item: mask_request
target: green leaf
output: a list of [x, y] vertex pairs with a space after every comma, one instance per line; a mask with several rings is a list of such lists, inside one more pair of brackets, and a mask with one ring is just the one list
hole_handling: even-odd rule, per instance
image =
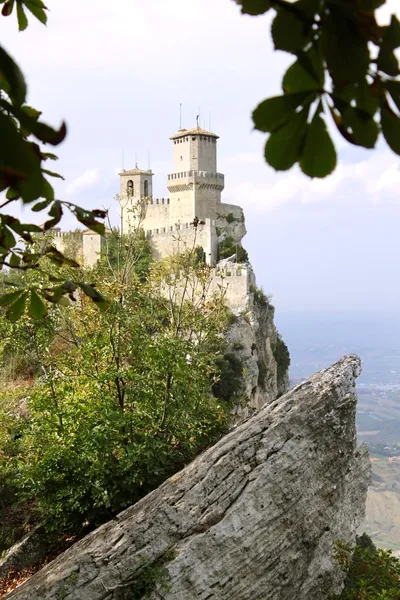
[[8, 228], [9, 227], [1, 226], [0, 229], [0, 248], [6, 249], [7, 251], [12, 248], [16, 245], [16, 241], [14, 236]]
[[4, 100], [0, 100], [0, 107], [4, 108], [7, 112], [11, 112], [18, 120], [21, 126], [24, 130], [24, 136], [27, 137], [31, 134], [35, 135], [40, 141], [54, 145], [58, 145], [65, 139], [66, 133], [66, 126], [63, 122], [59, 130], [54, 129], [46, 124], [39, 121], [37, 115], [38, 111], [31, 112], [35, 109], [25, 110], [14, 106]]
[[354, 107], [348, 106], [342, 114], [343, 118], [343, 123], [346, 128], [351, 130], [352, 136], [356, 144], [368, 148], [372, 148], [375, 146], [378, 136], [379, 130], [377, 124], [371, 116], [367, 113]]
[[310, 39], [312, 22], [304, 18], [303, 20], [293, 12], [282, 8], [278, 10], [276, 17], [271, 24], [271, 33], [274, 44], [276, 50], [280, 50], [295, 53], [302, 49]]
[[39, 319], [45, 316], [47, 309], [45, 305], [40, 297], [35, 290], [31, 290], [30, 304], [29, 311], [30, 316], [35, 319]]
[[28, 24], [28, 20], [24, 11], [23, 6], [18, 0], [17, 1], [17, 15], [18, 21], [19, 31], [23, 31], [27, 28]]
[[314, 46], [306, 53], [302, 53], [295, 62], [289, 67], [284, 76], [282, 83], [283, 92], [292, 94], [298, 92], [323, 90], [324, 84], [324, 73], [322, 61], [322, 56], [316, 50]]
[[392, 48], [383, 42], [378, 55], [377, 64], [378, 70], [383, 72], [391, 76], [395, 76], [400, 73], [398, 61]]
[[26, 98], [27, 88], [23, 75], [19, 68], [12, 58], [11, 58], [0, 45], [0, 88], [2, 88], [17, 105], [22, 105]]
[[54, 246], [50, 246], [45, 249], [44, 254], [54, 263], [60, 266], [64, 265], [69, 266], [76, 268], [80, 266], [76, 261], [67, 257], [63, 254]]
[[47, 22], [47, 15], [45, 11], [46, 7], [40, 0], [24, 0], [25, 5], [30, 11], [41, 23], [46, 24]]
[[89, 229], [101, 235], [105, 235], [105, 226], [101, 223], [96, 220], [93, 213], [90, 211], [86, 211], [78, 206], [74, 206], [73, 212], [78, 220], [80, 222], [84, 225]]
[[296, 113], [286, 124], [276, 131], [271, 134], [266, 144], [265, 151], [266, 162], [276, 170], [281, 171], [288, 170], [299, 160], [307, 130], [307, 121], [310, 104], [299, 113]]
[[51, 199], [48, 199], [41, 201], [32, 206], [31, 210], [35, 212], [38, 212], [46, 208], [51, 204], [52, 200]]
[[81, 282], [77, 282], [79, 286], [85, 294], [89, 297], [103, 310], [108, 307], [108, 303], [106, 299], [97, 291], [93, 285], [89, 285]]
[[335, 148], [331, 138], [327, 130], [325, 121], [318, 112], [317, 112], [308, 128], [303, 151], [300, 158], [299, 163], [302, 170], [305, 174], [312, 178], [316, 177], [321, 178], [325, 177], [331, 173], [335, 169], [337, 162], [337, 157]]
[[54, 189], [53, 188], [49, 182], [45, 179], [44, 178], [44, 183], [42, 196], [47, 200], [50, 201], [54, 201], [55, 197]]
[[23, 313], [25, 309], [26, 300], [28, 296], [28, 292], [23, 292], [16, 301], [11, 304], [8, 309], [6, 313], [6, 317], [11, 321], [16, 321], [20, 318]]
[[392, 99], [396, 105], [399, 110], [400, 110], [400, 81], [397, 81], [391, 80], [384, 83], [385, 87], [388, 91], [389, 92]]
[[42, 159], [45, 160], [49, 159], [52, 160], [58, 160], [58, 158], [55, 154], [49, 153], [42, 153]]
[[7, 199], [12, 200], [17, 200], [19, 197], [19, 192], [10, 188], [7, 190], [6, 197]]
[[47, 231], [57, 225], [61, 219], [63, 215], [63, 211], [61, 203], [59, 201], [55, 201], [52, 206], [48, 214], [53, 218], [45, 222], [43, 226], [43, 231]]
[[26, 105], [25, 104], [22, 108], [22, 109], [27, 115], [35, 120], [39, 120], [37, 119], [41, 116], [42, 112], [30, 106]]
[[360, 0], [360, 7], [362, 11], [369, 12], [373, 12], [377, 9], [384, 4], [385, 4], [386, 0]]
[[342, 9], [342, 5], [338, 3], [338, 6], [330, 5], [329, 13], [324, 18], [324, 26], [322, 30], [321, 38], [323, 51], [327, 64], [329, 72], [333, 80], [334, 87], [341, 87], [349, 83], [359, 81], [365, 79], [370, 63], [370, 58], [367, 39], [363, 37], [358, 29], [354, 20], [348, 17], [346, 11]]
[[11, 304], [21, 296], [23, 292], [23, 290], [18, 290], [7, 294], [1, 295], [0, 296], [0, 306], [6, 306]]
[[389, 146], [396, 154], [400, 155], [400, 120], [398, 116], [394, 113], [385, 100], [381, 105], [381, 125], [383, 134]]
[[46, 169], [42, 169], [42, 172], [50, 176], [62, 179], [63, 180], [65, 180], [65, 178], [61, 175], [57, 173], [50, 171]]
[[305, 16], [309, 20], [314, 21], [315, 15], [320, 13], [321, 7], [321, 0], [298, 0], [293, 6], [293, 10], [298, 11], [300, 10]]
[[19, 256], [17, 254], [13, 253], [12, 253], [10, 257], [9, 262], [11, 268], [17, 268], [20, 266], [21, 260]]
[[379, 107], [379, 89], [374, 83], [370, 84], [365, 80], [357, 84], [355, 92], [355, 98], [357, 103], [357, 107], [363, 111], [367, 112], [371, 117], [374, 116]]
[[0, 145], [0, 191], [10, 186], [19, 193], [24, 202], [30, 202], [38, 198], [42, 194], [44, 181], [40, 167], [40, 160], [35, 150], [35, 145], [24, 140], [18, 132], [12, 119], [0, 111], [0, 127], [2, 143]]
[[400, 47], [400, 23], [397, 18], [393, 13], [391, 16], [391, 23], [387, 27], [384, 34], [383, 39], [383, 43], [388, 45], [391, 49], [395, 49]]
[[4, 5], [2, 11], [2, 15], [5, 16], [9, 16], [12, 12], [15, 0], [7, 0]]
[[265, 13], [271, 8], [271, 4], [269, 0], [236, 0], [237, 4], [243, 6], [241, 11], [243, 14], [256, 15], [260, 15]]
[[270, 98], [262, 102], [253, 112], [253, 118], [255, 129], [265, 132], [272, 132], [278, 129], [288, 121], [294, 114], [297, 108], [310, 100], [314, 96], [308, 92], [302, 92], [294, 94], [287, 94], [280, 96]]

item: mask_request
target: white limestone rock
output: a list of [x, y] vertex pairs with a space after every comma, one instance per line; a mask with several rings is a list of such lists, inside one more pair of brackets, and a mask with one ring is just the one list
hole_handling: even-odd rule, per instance
[[339, 540], [349, 544], [354, 541], [356, 529], [363, 516], [370, 468], [366, 447], [357, 447], [355, 424], [356, 397], [355, 379], [360, 373], [360, 361], [355, 355], [349, 355], [295, 388], [238, 426], [184, 469], [142, 500], [73, 546], [19, 588], [7, 596], [8, 600], [124, 600], [143, 597], [138, 592], [143, 581], [151, 582], [147, 597], [153, 600], [320, 600], [330, 593], [340, 593], [344, 577], [333, 558], [334, 543]]
[[[245, 306], [241, 310], [235, 311], [236, 319], [227, 332], [228, 352], [233, 354], [241, 361], [243, 368], [243, 386], [240, 395], [247, 406], [244, 414], [261, 408], [264, 404], [273, 402], [279, 396], [286, 392], [289, 383], [287, 373], [282, 377], [278, 378], [278, 370], [273, 351], [277, 341], [277, 332], [274, 322], [274, 307], [267, 301], [261, 305], [255, 298], [254, 293], [249, 293]], [[243, 415], [243, 410], [238, 412]]]

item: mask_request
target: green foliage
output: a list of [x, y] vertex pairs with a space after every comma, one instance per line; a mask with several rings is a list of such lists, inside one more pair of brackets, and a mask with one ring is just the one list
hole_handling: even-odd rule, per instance
[[227, 402], [236, 398], [239, 397], [243, 386], [243, 366], [242, 362], [235, 354], [229, 353], [225, 353], [224, 355], [216, 360], [217, 371], [218, 375], [213, 384], [212, 389], [214, 396]]
[[269, 370], [264, 361], [260, 359], [257, 363], [258, 367], [258, 385], [261, 389], [265, 390], [266, 388], [266, 382], [269, 371]]
[[400, 45], [400, 23], [394, 14], [388, 26], [380, 27], [376, 20], [375, 12], [386, 0], [293, 0], [236, 0], [246, 14], [259, 15], [273, 9], [277, 12], [272, 23], [271, 34], [275, 49], [293, 54], [296, 58], [283, 77], [282, 85], [283, 95], [265, 100], [254, 110], [253, 117], [255, 128], [270, 134], [265, 149], [266, 161], [277, 170], [288, 170], [297, 162], [304, 173], [310, 177], [325, 177], [334, 170], [337, 162], [336, 151], [326, 127], [326, 115], [331, 116], [340, 134], [351, 144], [374, 149], [381, 132], [395, 154], [400, 154], [400, 70], [395, 51]]
[[204, 249], [202, 246], [197, 246], [194, 250], [194, 264], [195, 268], [206, 263], [206, 257]]
[[229, 213], [226, 217], [226, 221], [230, 224], [238, 220], [238, 218], [237, 220], [233, 214], [234, 213]]
[[239, 263], [248, 261], [248, 254], [246, 250], [242, 246], [240, 243], [235, 243], [235, 242], [232, 236], [227, 236], [219, 245], [219, 259], [227, 258], [231, 256], [236, 255], [237, 261]]
[[267, 295], [265, 293], [262, 288], [256, 288], [256, 286], [252, 285], [249, 290], [253, 293], [254, 297], [254, 302], [258, 305], [262, 307], [268, 307], [269, 305], [269, 299]]
[[285, 343], [279, 333], [277, 335], [276, 344], [272, 348], [274, 357], [277, 363], [277, 375], [278, 381], [282, 380], [286, 375], [290, 365], [290, 354], [288, 349]]
[[[205, 299], [204, 295], [190, 297], [191, 282], [205, 280], [210, 269], [194, 269], [192, 256], [188, 264], [183, 257], [175, 266], [188, 279], [167, 281], [161, 264], [153, 265], [154, 272], [147, 282], [133, 269], [128, 273], [124, 268], [114, 269], [107, 262], [101, 262], [89, 273], [100, 282], [110, 299], [107, 309], [99, 313], [82, 293], [70, 306], [52, 306], [44, 318], [38, 321], [25, 314], [16, 323], [0, 319], [5, 335], [3, 357], [4, 363], [13, 339], [19, 340], [15, 352], [22, 354], [31, 346], [39, 368], [35, 368], [36, 381], [29, 391], [28, 421], [18, 434], [18, 446], [10, 452], [14, 433], [8, 426], [0, 427], [0, 450], [5, 454], [0, 473], [7, 485], [10, 480], [5, 465], [16, 465], [12, 478], [16, 485], [19, 502], [35, 502], [36, 513], [48, 530], [78, 531], [85, 522], [95, 526], [140, 498], [184, 465], [225, 430], [229, 419], [228, 406], [212, 396], [210, 382], [217, 378], [220, 369], [216, 361], [225, 347], [221, 333], [226, 325], [226, 312], [222, 296]], [[157, 284], [170, 287], [169, 293], [160, 295]], [[133, 251], [127, 262], [134, 267], [138, 264]], [[20, 278], [39, 278], [39, 273], [20, 274]]]
[[[30, 246], [33, 242], [33, 234], [42, 234], [58, 224], [66, 208], [85, 226], [100, 234], [104, 233], [104, 225], [100, 222], [107, 214], [101, 210], [89, 211], [66, 201], [57, 200], [50, 179], [63, 177], [46, 168], [46, 161], [58, 159], [55, 155], [44, 151], [42, 144], [58, 145], [64, 140], [67, 130], [64, 122], [57, 130], [41, 120], [41, 112], [26, 104], [27, 86], [22, 71], [10, 55], [0, 45], [0, 192], [5, 192], [6, 199], [0, 209], [19, 201], [29, 206], [33, 212], [47, 210], [47, 219], [42, 227], [29, 223], [25, 223], [10, 214], [0, 213], [0, 270], [5, 266], [16, 270], [40, 269], [39, 260], [43, 255], [55, 263], [78, 267], [77, 263], [63, 255], [51, 244], [46, 244], [37, 252], [32, 252]], [[61, 282], [61, 285], [55, 285], [52, 300], [37, 289], [21, 289], [1, 298], [1, 304], [8, 306], [7, 315], [10, 320], [18, 320], [26, 309], [37, 319], [44, 315], [47, 301], [58, 301], [69, 293], [67, 282]], [[25, 30], [28, 24], [25, 8], [39, 21], [46, 24], [47, 20], [46, 7], [41, 0], [0, 0], [3, 7], [1, 13], [3, 17], [9, 16], [15, 7], [20, 31]], [[101, 296], [90, 286], [72, 282], [95, 300]], [[24, 247], [21, 241], [28, 245]]]
[[160, 588], [165, 591], [169, 591], [171, 589], [170, 576], [166, 566], [175, 557], [175, 553], [172, 549], [166, 551], [162, 557], [150, 566], [144, 567], [130, 588], [128, 596], [129, 600], [141, 600], [149, 596], [150, 593], [156, 588]]
[[341, 543], [337, 543], [335, 551], [336, 559], [343, 570], [347, 572], [344, 590], [340, 596], [341, 600], [399, 600], [400, 580], [400, 561], [393, 557], [390, 551], [377, 550], [368, 536], [364, 534], [357, 539], [357, 544], [355, 548], [351, 548]]
[[101, 261], [112, 270], [128, 271], [137, 275], [142, 282], [147, 279], [152, 261], [151, 248], [149, 243], [145, 236], [144, 230], [140, 228], [120, 237], [119, 229], [114, 229], [108, 232], [102, 237], [101, 248]]

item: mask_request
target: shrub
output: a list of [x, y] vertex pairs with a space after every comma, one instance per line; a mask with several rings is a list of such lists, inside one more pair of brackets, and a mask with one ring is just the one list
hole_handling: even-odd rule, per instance
[[340, 597], [341, 600], [399, 600], [400, 580], [400, 561], [393, 557], [390, 551], [376, 549], [368, 535], [364, 534], [357, 539], [356, 547], [352, 548], [340, 543], [336, 543], [336, 559], [343, 570], [347, 572], [344, 589]]
[[288, 349], [285, 343], [278, 332], [277, 337], [276, 344], [272, 346], [273, 354], [277, 364], [277, 375], [278, 381], [282, 380], [285, 376], [289, 368], [290, 364], [290, 354]]
[[258, 367], [258, 386], [262, 388], [261, 389], [265, 390], [266, 388], [266, 380], [269, 372], [268, 368], [263, 360], [259, 360], [257, 363]]
[[264, 292], [262, 289], [255, 288], [253, 294], [254, 292], [254, 302], [260, 306], [265, 307], [269, 306], [269, 301], [268, 297]]
[[226, 222], [227, 220], [228, 224], [232, 224], [231, 223], [236, 221], [237, 220], [233, 214], [234, 213], [229, 213], [226, 217]]
[[219, 259], [227, 258], [231, 256], [236, 255], [237, 261], [238, 263], [247, 262], [248, 260], [248, 255], [247, 251], [243, 248], [241, 244], [235, 242], [232, 236], [228, 236], [219, 244]]
[[216, 364], [218, 368], [219, 376], [212, 386], [212, 390], [215, 397], [227, 401], [239, 396], [243, 387], [243, 365], [241, 360], [235, 355], [231, 353], [225, 353], [223, 357], [217, 359]]

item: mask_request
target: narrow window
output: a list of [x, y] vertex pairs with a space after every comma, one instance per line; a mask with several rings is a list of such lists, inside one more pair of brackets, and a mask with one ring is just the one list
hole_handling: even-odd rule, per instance
[[148, 180], [144, 180], [144, 197], [148, 197], [149, 193], [149, 189]]
[[127, 192], [128, 196], [133, 196], [134, 194], [134, 184], [132, 180], [129, 180], [127, 183]]

